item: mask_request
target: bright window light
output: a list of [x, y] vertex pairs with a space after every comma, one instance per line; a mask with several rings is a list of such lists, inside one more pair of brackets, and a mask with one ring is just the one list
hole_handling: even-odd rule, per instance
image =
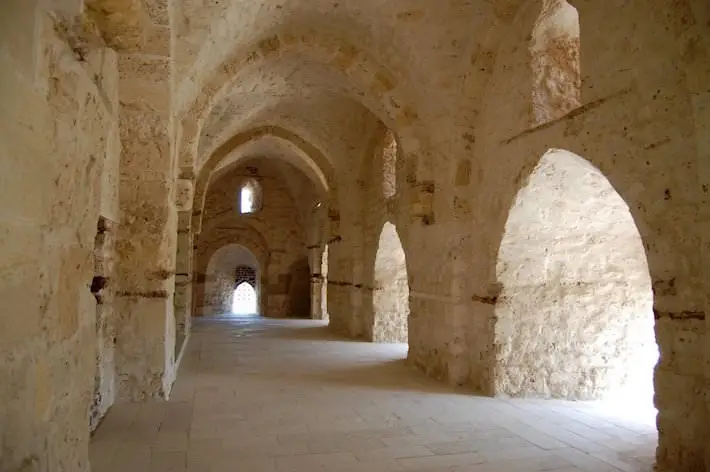
[[246, 186], [242, 188], [240, 198], [240, 213], [251, 213], [255, 211], [254, 204], [254, 195], [253, 191], [250, 187]]
[[246, 282], [243, 282], [238, 285], [233, 294], [232, 305], [232, 313], [238, 315], [255, 314], [257, 311], [257, 299], [256, 292], [252, 285]]

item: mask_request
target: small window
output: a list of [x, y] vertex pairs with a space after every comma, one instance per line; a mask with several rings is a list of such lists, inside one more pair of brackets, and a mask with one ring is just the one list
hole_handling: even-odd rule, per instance
[[532, 94], [532, 125], [537, 126], [562, 117], [581, 105], [580, 39], [579, 15], [576, 9], [565, 0], [543, 0], [543, 7], [534, 27], [531, 38], [530, 49], [532, 60], [533, 89]]
[[261, 186], [253, 179], [248, 179], [240, 188], [238, 205], [239, 205], [239, 214], [246, 214], [253, 213], [259, 210], [261, 206]]

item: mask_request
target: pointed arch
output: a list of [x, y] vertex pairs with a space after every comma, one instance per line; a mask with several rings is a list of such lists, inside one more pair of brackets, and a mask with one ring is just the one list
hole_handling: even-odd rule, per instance
[[406, 261], [406, 255], [395, 226], [389, 222], [385, 222], [380, 235], [374, 264], [373, 323], [373, 342], [408, 343], [409, 296], [410, 291]]
[[653, 418], [653, 370], [659, 356], [654, 333], [653, 298], [649, 269], [642, 240], [628, 206], [600, 171], [582, 158], [568, 151], [551, 148], [541, 159], [512, 204], [499, 250], [496, 273], [502, 289], [495, 307], [497, 356], [495, 389], [497, 393], [519, 396], [538, 396], [573, 399], [626, 398], [630, 406], [644, 403]]
[[397, 74], [371, 57], [368, 53], [345, 39], [320, 31], [310, 29], [306, 30], [289, 31], [263, 38], [247, 50], [239, 49], [224, 60], [202, 87], [197, 95], [187, 91], [177, 96], [195, 97], [188, 103], [182, 104], [180, 143], [180, 166], [194, 166], [197, 155], [197, 149], [200, 133], [205, 122], [215, 104], [230, 92], [241, 71], [252, 65], [269, 60], [274, 57], [293, 54], [317, 63], [327, 65], [342, 74], [349, 84], [353, 85], [354, 93], [373, 114], [390, 127], [396, 130], [406, 148], [413, 150], [425, 147], [418, 132], [425, 129], [417, 112], [412, 106], [413, 101], [398, 86]]
[[271, 137], [285, 141], [294, 147], [298, 152], [299, 159], [311, 172], [305, 172], [321, 191], [327, 194], [336, 194], [336, 182], [334, 172], [325, 155], [316, 147], [296, 134], [284, 128], [276, 126], [262, 126], [244, 132], [234, 136], [221, 145], [207, 160], [200, 168], [195, 183], [193, 214], [193, 227], [195, 232], [199, 233], [201, 229], [203, 207], [208, 185], [218, 177], [222, 172], [226, 172], [240, 162], [233, 162], [229, 166], [221, 168], [216, 172], [219, 165], [228, 155], [240, 147], [252, 141], [267, 137]]

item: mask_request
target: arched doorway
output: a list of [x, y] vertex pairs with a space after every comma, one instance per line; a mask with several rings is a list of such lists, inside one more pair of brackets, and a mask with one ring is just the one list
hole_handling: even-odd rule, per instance
[[393, 343], [408, 343], [409, 287], [405, 253], [395, 227], [391, 222], [385, 222], [379, 238], [378, 247], [375, 259], [373, 305], [374, 316], [372, 330], [374, 342]]
[[653, 402], [653, 370], [659, 356], [655, 340], [651, 281], [642, 240], [627, 205], [600, 171], [579, 156], [564, 150], [552, 149], [543, 156], [512, 205], [499, 251], [496, 271], [503, 288], [496, 306], [496, 344], [497, 352], [496, 393], [518, 396], [535, 396], [570, 399], [608, 399], [624, 405], [628, 409], [641, 407], [646, 418], [651, 422], [655, 417]]
[[[229, 244], [215, 251], [209, 261], [205, 276], [204, 295], [201, 306], [198, 307], [203, 315], [229, 315], [234, 314], [234, 297], [235, 289], [245, 282], [254, 290], [256, 308], [245, 313], [254, 314], [259, 313], [260, 285], [261, 271], [259, 262], [255, 255], [247, 248], [239, 244]], [[243, 315], [241, 307], [238, 312]]]
[[252, 315], [258, 313], [257, 302], [257, 293], [253, 286], [248, 282], [245, 281], [238, 284], [233, 293], [232, 298], [232, 314], [237, 315]]

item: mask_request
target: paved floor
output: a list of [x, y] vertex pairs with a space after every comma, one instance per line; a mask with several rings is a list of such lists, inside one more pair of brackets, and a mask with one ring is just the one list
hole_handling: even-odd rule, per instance
[[347, 341], [328, 334], [321, 322], [255, 319], [215, 318], [196, 321], [170, 402], [115, 405], [93, 438], [90, 450], [94, 472], [369, 472], [412, 471], [427, 472], [650, 471], [656, 442], [655, 427], [648, 421], [623, 419], [596, 404], [568, 402], [479, 398], [429, 379], [404, 364], [406, 346], [380, 345]]

